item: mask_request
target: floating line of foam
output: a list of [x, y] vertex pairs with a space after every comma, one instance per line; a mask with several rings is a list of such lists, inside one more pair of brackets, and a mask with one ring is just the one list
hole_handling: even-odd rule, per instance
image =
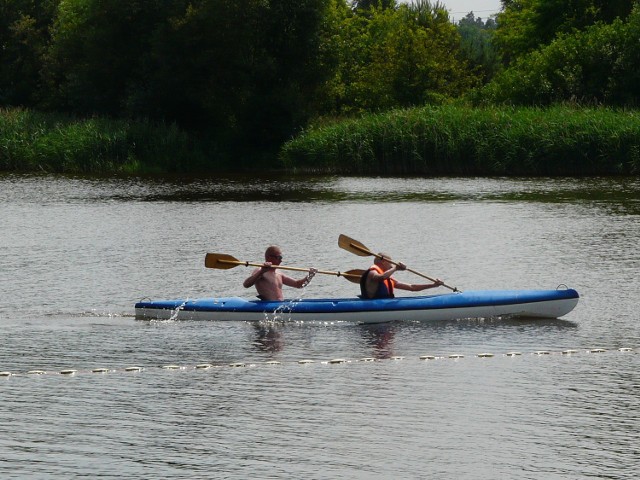
[[[30, 370], [26, 372], [20, 372], [0, 371], [0, 377], [53, 375], [70, 376], [87, 373], [98, 374], [105, 374], [121, 372], [128, 373], [138, 373], [155, 369], [182, 371], [189, 370], [205, 370], [218, 368], [235, 368], [256, 367], [262, 365], [283, 365], [281, 361], [270, 360], [263, 362], [236, 362], [225, 364], [202, 363], [191, 366], [183, 366], [172, 364], [163, 365], [158, 367], [131, 366], [118, 369], [100, 367], [86, 370], [66, 369], [54, 371], [48, 370]], [[634, 349], [629, 347], [622, 347], [615, 350], [610, 350], [602, 348], [579, 349], [570, 349], [561, 351], [539, 350], [531, 352], [528, 355], [537, 356], [549, 356], [553, 355], [570, 356], [580, 354], [602, 354], [610, 352], [627, 353], [635, 353]], [[406, 356], [393, 356], [383, 359], [368, 357], [358, 359], [336, 358], [328, 360], [301, 359], [294, 363], [301, 365], [316, 364], [326, 364], [330, 365], [367, 362], [398, 361], [406, 360]], [[421, 355], [417, 357], [420, 361], [441, 360], [465, 360], [465, 354], [449, 354], [447, 355]], [[524, 353], [517, 351], [510, 351], [497, 356], [512, 357], [521, 357]], [[495, 354], [488, 352], [481, 352], [471, 356], [478, 358], [494, 358]]]

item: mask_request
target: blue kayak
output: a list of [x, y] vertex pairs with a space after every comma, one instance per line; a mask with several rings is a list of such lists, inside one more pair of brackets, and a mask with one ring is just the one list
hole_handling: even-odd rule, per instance
[[333, 299], [296, 299], [280, 301], [250, 300], [238, 297], [142, 301], [135, 304], [136, 317], [140, 319], [169, 319], [235, 321], [283, 320], [292, 321], [344, 321], [362, 323], [376, 323], [401, 320], [414, 321], [432, 321], [470, 318], [513, 317], [536, 318], [559, 318], [571, 312], [578, 303], [579, 295], [575, 289], [564, 289], [550, 290], [493, 290], [458, 292], [425, 296], [401, 297], [386, 299], [337, 298]]

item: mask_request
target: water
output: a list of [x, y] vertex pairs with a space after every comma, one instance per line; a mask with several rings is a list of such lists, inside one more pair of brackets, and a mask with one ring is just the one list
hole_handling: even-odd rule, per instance
[[[639, 287], [640, 179], [421, 179], [320, 177], [316, 178], [108, 179], [0, 175], [0, 329], [0, 370], [14, 373], [0, 380], [0, 478], [309, 478], [326, 479], [455, 478], [523, 478], [528, 479], [637, 478], [640, 473]], [[133, 318], [133, 304], [142, 298], [196, 298], [206, 296], [255, 295], [240, 285], [250, 270], [242, 266], [227, 271], [204, 269], [205, 252], [228, 253], [241, 260], [260, 261], [267, 244], [282, 246], [286, 265], [342, 270], [368, 267], [371, 258], [357, 257], [336, 246], [341, 232], [462, 290], [573, 287], [582, 295], [577, 308], [563, 319], [550, 321], [476, 320], [424, 324], [400, 323], [366, 326], [344, 323], [142, 322]], [[287, 289], [289, 298], [357, 295], [358, 286], [336, 277], [318, 275], [306, 290]], [[397, 278], [420, 282], [405, 271]]]

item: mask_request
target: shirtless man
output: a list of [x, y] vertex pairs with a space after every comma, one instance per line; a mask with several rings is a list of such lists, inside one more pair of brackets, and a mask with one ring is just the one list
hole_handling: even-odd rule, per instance
[[269, 246], [265, 252], [265, 261], [262, 267], [255, 269], [250, 276], [246, 278], [242, 285], [246, 288], [255, 286], [259, 299], [267, 301], [282, 301], [284, 298], [282, 290], [282, 285], [298, 288], [302, 288], [306, 286], [316, 274], [317, 269], [313, 268], [309, 268], [309, 274], [302, 279], [296, 280], [282, 273], [272, 266], [279, 266], [283, 258], [281, 250], [278, 246]]

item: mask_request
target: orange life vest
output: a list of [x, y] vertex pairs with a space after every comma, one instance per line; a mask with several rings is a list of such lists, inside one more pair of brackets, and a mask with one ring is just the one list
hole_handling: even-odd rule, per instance
[[396, 281], [392, 278], [384, 279], [378, 283], [378, 287], [373, 297], [368, 296], [366, 288], [366, 281], [369, 274], [373, 270], [380, 274], [384, 274], [384, 271], [379, 266], [375, 264], [367, 270], [362, 276], [360, 281], [361, 291], [361, 297], [366, 299], [371, 298], [375, 299], [378, 298], [394, 298], [394, 285]]

